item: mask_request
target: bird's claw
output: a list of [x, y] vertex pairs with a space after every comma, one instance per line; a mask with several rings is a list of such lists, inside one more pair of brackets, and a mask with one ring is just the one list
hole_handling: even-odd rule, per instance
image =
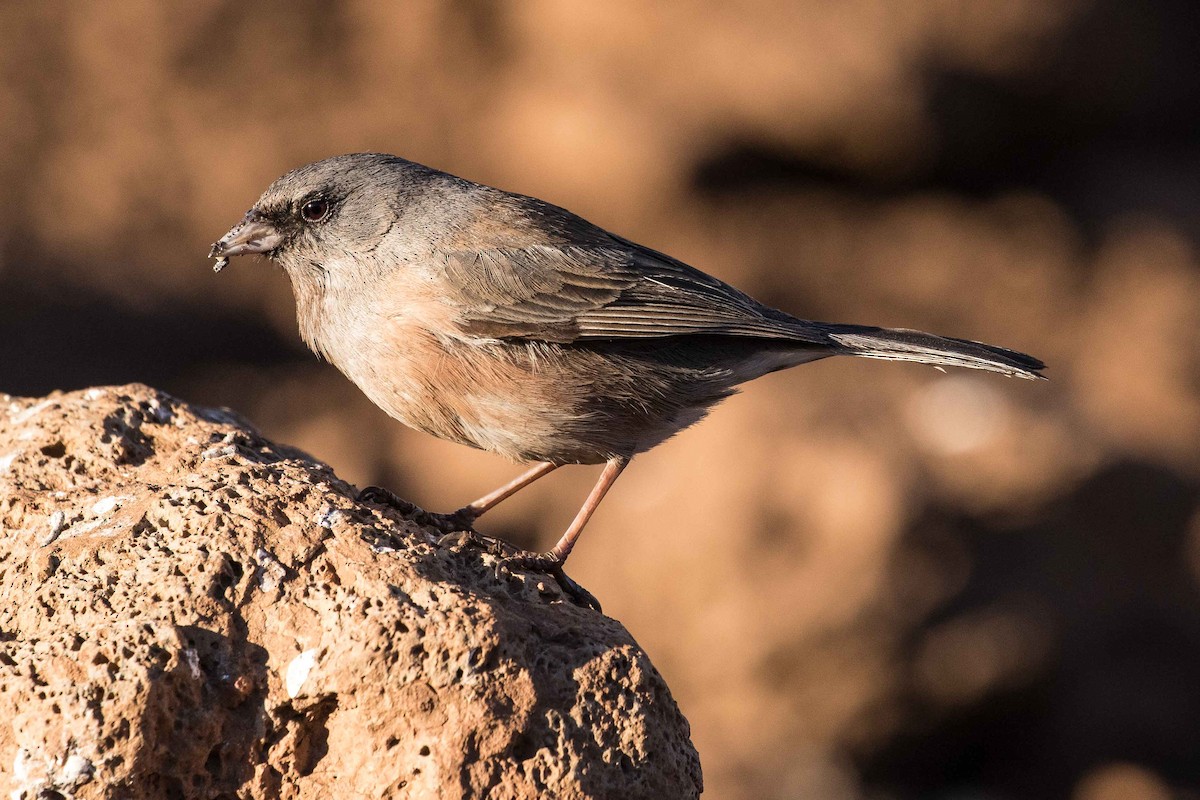
[[445, 536], [457, 532], [474, 533], [473, 524], [477, 516], [467, 507], [449, 514], [442, 514], [429, 512], [404, 499], [387, 489], [376, 486], [369, 486], [358, 492], [357, 499], [361, 502], [374, 503], [392, 508], [405, 518], [424, 527], [432, 528]]
[[602, 613], [601, 605], [595, 596], [566, 574], [563, 568], [563, 560], [553, 553], [542, 553], [522, 552], [499, 561], [496, 566], [497, 577], [503, 579], [506, 574], [511, 576], [514, 569], [544, 574], [553, 577], [565, 595], [577, 605]]
[[382, 487], [372, 485], [366, 487], [358, 492], [356, 499], [360, 502], [374, 503], [392, 508], [406, 517], [416, 513], [423, 513], [422, 509], [409, 501], [405, 500], [389, 490]]
[[502, 540], [484, 535], [472, 529], [458, 530], [441, 535], [436, 543], [439, 548], [455, 550], [461, 550], [467, 547], [474, 547], [498, 557], [503, 556], [505, 544]]
[[374, 503], [392, 508], [405, 518], [425, 527], [439, 531], [437, 546], [448, 549], [460, 549], [464, 547], [476, 547], [497, 557], [495, 571], [498, 581], [512, 575], [513, 570], [525, 570], [553, 577], [565, 595], [578, 605], [601, 612], [601, 606], [596, 597], [564, 573], [562, 560], [553, 553], [537, 553], [522, 551], [504, 557], [505, 543], [501, 540], [483, 535], [474, 530], [473, 524], [478, 515], [468, 507], [449, 514], [431, 513], [400, 497], [389, 490], [378, 486], [369, 486], [358, 492], [357, 499], [361, 502]]

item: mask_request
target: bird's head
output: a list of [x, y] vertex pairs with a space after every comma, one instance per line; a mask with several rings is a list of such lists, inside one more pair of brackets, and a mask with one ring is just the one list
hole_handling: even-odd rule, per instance
[[209, 256], [218, 260], [213, 269], [219, 272], [233, 256], [261, 254], [283, 266], [294, 281], [325, 281], [328, 271], [368, 270], [379, 260], [371, 257], [395, 225], [410, 194], [421, 187], [423, 172], [433, 172], [396, 156], [360, 153], [333, 157], [297, 168], [273, 182], [239, 223], [212, 245]]

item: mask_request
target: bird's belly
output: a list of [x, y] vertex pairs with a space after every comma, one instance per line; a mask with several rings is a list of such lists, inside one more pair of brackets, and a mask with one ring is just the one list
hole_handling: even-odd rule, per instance
[[379, 342], [356, 348], [350, 357], [334, 362], [380, 408], [408, 426], [443, 439], [494, 452], [516, 461], [548, 460], [563, 463], [599, 463], [609, 456], [573, 436], [571, 421], [580, 387], [564, 385], [562, 375], [545, 364], [535, 363], [508, 344], [447, 342], [420, 331], [408, 331], [402, 342]]
[[337, 364], [375, 403], [404, 424], [436, 436], [503, 455], [515, 461], [548, 461], [556, 463], [599, 463], [615, 456], [630, 456], [654, 446], [704, 416], [708, 407], [728, 393], [728, 384], [689, 392], [695, 382], [679, 375], [673, 385], [664, 385], [661, 379], [592, 350], [541, 342], [446, 341], [418, 331], [410, 331], [401, 346], [355, 348], [354, 356]]

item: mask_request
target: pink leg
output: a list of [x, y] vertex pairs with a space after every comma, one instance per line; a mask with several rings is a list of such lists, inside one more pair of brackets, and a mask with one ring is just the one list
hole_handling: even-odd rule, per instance
[[455, 513], [473, 521], [501, 502], [537, 480], [555, 470], [558, 465], [548, 462], [544, 462], [536, 465], [507, 484], [467, 505]]
[[548, 554], [560, 566], [566, 561], [582, 531], [617, 478], [629, 463], [629, 458], [615, 458], [608, 461], [600, 477], [571, 524]]
[[608, 461], [600, 477], [568, 528], [550, 551], [543, 553], [522, 552], [505, 559], [502, 563], [507, 568], [524, 568], [552, 575], [566, 594], [579, 604], [600, 611], [601, 606], [594, 596], [564, 573], [563, 566], [584, 528], [617, 478], [629, 463], [629, 457], [618, 457]]
[[471, 532], [474, 521], [486, 512], [521, 489], [556, 469], [557, 465], [547, 462], [538, 464], [507, 484], [450, 514], [442, 514], [427, 512], [410, 502], [399, 497], [389, 490], [374, 486], [368, 487], [359, 493], [358, 499], [378, 503], [392, 507], [408, 518], [424, 526], [433, 528], [447, 535], [456, 532]]

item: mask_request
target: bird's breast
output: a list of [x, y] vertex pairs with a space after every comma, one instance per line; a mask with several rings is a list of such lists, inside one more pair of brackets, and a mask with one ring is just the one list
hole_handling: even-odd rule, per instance
[[564, 381], [562, 371], [528, 356], [525, 346], [479, 340], [475, 342], [447, 338], [409, 320], [392, 319], [361, 332], [356, 345], [347, 345], [344, 356], [332, 360], [379, 407], [406, 425], [444, 439], [495, 452], [516, 461], [543, 460], [600, 461], [604, 458], [581, 453], [564, 433], [577, 413], [582, 386]]

